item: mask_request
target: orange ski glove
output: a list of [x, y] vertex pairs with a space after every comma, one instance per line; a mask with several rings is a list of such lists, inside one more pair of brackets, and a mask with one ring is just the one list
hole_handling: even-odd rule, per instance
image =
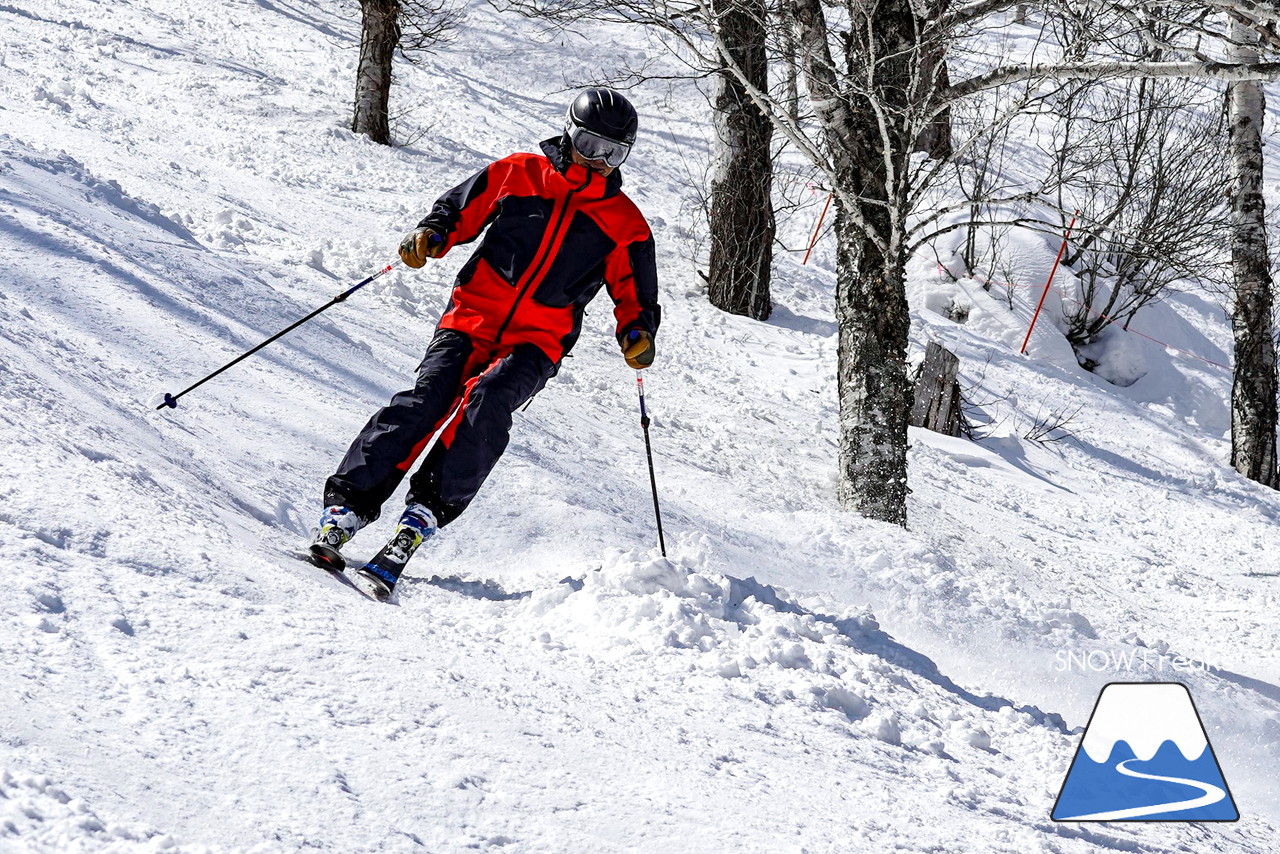
[[634, 369], [640, 370], [648, 367], [653, 364], [656, 351], [652, 335], [648, 332], [640, 329], [632, 329], [626, 334], [621, 343], [624, 357], [628, 365]]
[[428, 258], [438, 258], [444, 249], [444, 238], [430, 228], [418, 228], [405, 236], [399, 247], [399, 254], [404, 263], [411, 268], [421, 268]]

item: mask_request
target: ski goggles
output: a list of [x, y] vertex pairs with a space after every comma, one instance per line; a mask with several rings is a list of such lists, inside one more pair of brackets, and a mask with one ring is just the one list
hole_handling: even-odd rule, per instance
[[574, 148], [586, 159], [590, 161], [603, 160], [609, 167], [617, 168], [626, 160], [631, 149], [631, 144], [611, 139], [570, 123], [565, 129]]

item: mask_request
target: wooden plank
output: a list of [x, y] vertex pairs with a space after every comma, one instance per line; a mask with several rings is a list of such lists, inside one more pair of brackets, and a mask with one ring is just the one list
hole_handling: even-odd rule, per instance
[[960, 392], [957, 379], [959, 359], [936, 342], [930, 342], [926, 349], [925, 359], [916, 382], [914, 400], [910, 418], [911, 425], [954, 436], [960, 436]]

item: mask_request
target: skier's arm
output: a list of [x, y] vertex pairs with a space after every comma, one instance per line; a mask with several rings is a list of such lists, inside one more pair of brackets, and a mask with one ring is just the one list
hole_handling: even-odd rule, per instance
[[443, 238], [443, 246], [434, 257], [444, 256], [453, 246], [473, 241], [497, 214], [498, 203], [505, 194], [503, 188], [512, 169], [511, 158], [505, 158], [489, 165], [446, 193], [437, 200], [430, 213], [420, 222], [418, 227], [429, 229]]
[[661, 314], [658, 298], [655, 246], [652, 234], [646, 233], [644, 237], [618, 247], [611, 253], [606, 263], [606, 286], [615, 306], [614, 314], [617, 321], [616, 336], [621, 346], [626, 347], [625, 341], [632, 330], [640, 330], [652, 337], [657, 333]]

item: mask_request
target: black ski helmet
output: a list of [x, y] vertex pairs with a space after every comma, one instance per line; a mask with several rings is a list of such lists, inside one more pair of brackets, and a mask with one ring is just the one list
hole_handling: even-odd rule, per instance
[[635, 109], [628, 99], [619, 92], [606, 88], [589, 88], [580, 93], [569, 107], [566, 118], [566, 132], [571, 131], [573, 127], [582, 128], [600, 136], [629, 145], [634, 144], [638, 127], [638, 117]]

